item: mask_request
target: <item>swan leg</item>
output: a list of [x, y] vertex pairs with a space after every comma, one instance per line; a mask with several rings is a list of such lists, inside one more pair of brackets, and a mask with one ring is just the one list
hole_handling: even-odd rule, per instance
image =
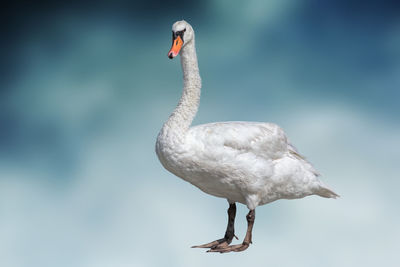
[[236, 213], [236, 205], [237, 204], [233, 203], [229, 206], [227, 213], [228, 211], [228, 223], [225, 235], [223, 238], [201, 245], [196, 246], [192, 246], [192, 248], [220, 248], [227, 247], [231, 242], [233, 238], [233, 237], [237, 238], [234, 234], [234, 224]]
[[246, 235], [242, 243], [242, 244], [228, 246], [222, 247], [213, 247], [209, 250], [206, 252], [218, 252], [223, 253], [232, 252], [238, 252], [246, 250], [252, 242], [252, 229], [254, 224], [255, 218], [255, 210], [250, 210], [246, 217], [248, 225]]

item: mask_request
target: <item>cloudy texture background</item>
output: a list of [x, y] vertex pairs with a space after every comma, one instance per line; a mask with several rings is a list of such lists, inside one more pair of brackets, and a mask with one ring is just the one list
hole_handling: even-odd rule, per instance
[[[399, 182], [400, 134], [400, 6], [398, 1], [293, 1], [287, 0], [253, 1], [134, 1], [58, 2], [52, 1], [12, 2], [1, 10], [2, 37], [0, 55], [0, 264], [8, 267], [119, 266], [276, 266], [396, 266], [400, 244]], [[227, 201], [206, 195], [163, 169], [155, 156], [154, 145], [158, 131], [178, 101], [182, 86], [179, 60], [169, 60], [166, 55], [170, 47], [171, 24], [185, 18], [195, 29], [200, 68], [203, 81], [202, 101], [195, 124], [226, 120], [271, 121], [283, 126], [292, 141], [323, 175], [322, 179], [343, 197], [337, 200], [314, 197], [292, 201], [282, 200], [258, 208], [252, 246], [244, 253], [220, 255], [189, 247], [222, 237], [226, 224]], [[242, 240], [246, 227], [246, 208], [240, 205], [237, 216], [237, 234]]]

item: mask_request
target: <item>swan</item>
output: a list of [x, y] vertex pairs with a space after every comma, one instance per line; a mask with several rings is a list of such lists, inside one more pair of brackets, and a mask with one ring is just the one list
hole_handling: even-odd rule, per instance
[[[177, 106], [163, 126], [158, 135], [156, 143], [156, 153], [164, 168], [208, 194], [218, 197], [227, 199], [229, 205], [228, 212], [228, 224], [223, 238], [198, 246], [192, 246], [196, 248], [209, 248], [208, 252], [237, 252], [246, 250], [252, 242], [252, 231], [255, 218], [255, 207], [281, 199], [296, 199], [311, 195], [316, 195], [327, 198], [335, 198], [339, 196], [327, 186], [318, 178], [319, 174], [307, 160], [296, 149], [288, 140], [283, 130], [278, 126], [272, 123], [254, 122], [217, 122], [190, 127], [199, 107], [201, 83], [195, 45], [195, 32], [190, 24], [183, 20], [172, 24], [172, 46], [167, 56], [172, 59], [179, 54], [183, 73], [183, 93]], [[246, 205], [249, 211], [246, 217], [247, 223], [247, 231], [243, 243], [235, 245], [229, 245], [235, 236], [234, 227], [236, 212], [236, 202]]]

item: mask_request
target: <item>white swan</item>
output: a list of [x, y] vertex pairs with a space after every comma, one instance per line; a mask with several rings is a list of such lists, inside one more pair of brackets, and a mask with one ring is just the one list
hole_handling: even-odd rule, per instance
[[[176, 108], [162, 128], [158, 136], [156, 144], [156, 152], [162, 165], [173, 174], [194, 185], [206, 193], [227, 199], [230, 205], [228, 211], [228, 225], [224, 238], [196, 247], [209, 248], [211, 252], [219, 252], [242, 251], [248, 248], [251, 241], [251, 233], [255, 217], [255, 208], [260, 205], [266, 204], [279, 199], [290, 199], [301, 198], [313, 194], [328, 198], [335, 198], [339, 196], [321, 182], [317, 177], [318, 173], [306, 159], [289, 143], [283, 130], [277, 125], [270, 123], [248, 122], [218, 122], [190, 127], [199, 105], [201, 83], [195, 47], [195, 37], [193, 29], [187, 22], [182, 20], [173, 24], [172, 29], [173, 34], [172, 47], [168, 54], [168, 58], [174, 58], [180, 53], [184, 82], [183, 94]], [[246, 235], [242, 244], [229, 246], [234, 236], [234, 222], [236, 210], [235, 202], [245, 204], [250, 210], [247, 216], [248, 228]]]

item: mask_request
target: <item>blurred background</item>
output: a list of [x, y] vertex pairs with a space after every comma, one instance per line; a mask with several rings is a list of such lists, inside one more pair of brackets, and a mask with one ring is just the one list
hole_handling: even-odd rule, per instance
[[[164, 1], [158, 0], [136, 1], [12, 1], [1, 8], [0, 77], [0, 266], [58, 267], [69, 266], [244, 266], [365, 266], [397, 266], [400, 243], [399, 182], [400, 134], [400, 5], [398, 1], [312, 0], [226, 1]], [[174, 21], [186, 19], [196, 30], [196, 44], [203, 83], [201, 107], [193, 124], [228, 120], [269, 121], [281, 125], [291, 140], [322, 174], [322, 179], [342, 196], [337, 200], [310, 197], [296, 201], [281, 200], [258, 208], [252, 245], [245, 253], [211, 254], [190, 247], [222, 237], [225, 232], [227, 201], [207, 195], [163, 169], [154, 152], [155, 137], [181, 96], [182, 76], [179, 59], [169, 60], [167, 54], [171, 44], [171, 27]], [[241, 241], [246, 231], [246, 207], [239, 205], [235, 233]]]

